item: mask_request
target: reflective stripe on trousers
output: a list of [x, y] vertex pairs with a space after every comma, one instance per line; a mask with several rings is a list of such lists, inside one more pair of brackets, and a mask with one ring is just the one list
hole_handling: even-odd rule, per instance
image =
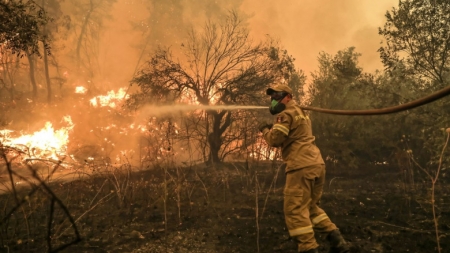
[[314, 232], [313, 227], [320, 232], [329, 232], [338, 228], [330, 220], [325, 212], [317, 205], [322, 195], [325, 178], [325, 165], [316, 165], [292, 171], [286, 173], [286, 183], [284, 191], [284, 211], [286, 224], [290, 235], [298, 242], [299, 250], [304, 251], [318, 247], [318, 245], [314, 237]]

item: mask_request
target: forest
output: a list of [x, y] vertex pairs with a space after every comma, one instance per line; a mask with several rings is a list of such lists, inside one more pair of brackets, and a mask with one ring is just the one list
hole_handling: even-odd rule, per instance
[[[391, 9], [387, 9], [376, 34], [381, 42], [377, 51], [382, 70], [366, 71], [360, 64], [362, 55], [352, 43], [335, 52], [319, 51], [314, 71], [308, 72], [299, 68], [298, 61], [282, 39], [266, 34], [254, 37], [259, 31], [248, 24], [252, 16], [239, 8], [245, 0], [211, 3], [205, 0], [132, 1], [118, 0], [0, 0], [0, 252], [259, 252], [296, 252], [296, 246], [286, 230], [283, 211], [284, 166], [279, 149], [267, 146], [258, 129], [259, 122], [274, 121], [269, 112], [270, 101], [265, 92], [272, 83], [285, 83], [292, 89], [294, 98], [301, 106], [337, 110], [370, 110], [402, 105], [448, 88], [450, 81], [450, 3], [446, 1], [401, 0]], [[378, 115], [336, 115], [308, 110], [316, 142], [326, 163], [327, 178], [321, 205], [351, 245], [351, 252], [450, 252], [450, 147], [450, 95], [436, 101], [400, 112]], [[321, 253], [329, 250], [323, 236], [317, 234]], [[112, 43], [123, 36], [128, 44]], [[115, 33], [105, 32], [112, 23]]]

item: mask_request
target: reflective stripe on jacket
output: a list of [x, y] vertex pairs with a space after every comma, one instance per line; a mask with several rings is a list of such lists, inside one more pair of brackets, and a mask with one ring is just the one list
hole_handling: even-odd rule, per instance
[[286, 109], [275, 116], [275, 121], [271, 130], [265, 129], [263, 133], [264, 138], [268, 144], [273, 147], [281, 147], [283, 160], [286, 164], [286, 172], [297, 169], [299, 169], [313, 165], [324, 164], [320, 151], [314, 142], [315, 138], [312, 134], [311, 120], [295, 102], [292, 100], [286, 104]]

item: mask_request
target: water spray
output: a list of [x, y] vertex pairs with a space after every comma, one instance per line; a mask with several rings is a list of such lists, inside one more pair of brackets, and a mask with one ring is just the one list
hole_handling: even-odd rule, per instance
[[[299, 106], [304, 110], [312, 111], [329, 114], [344, 115], [378, 115], [395, 113], [411, 109], [433, 102], [446, 96], [450, 95], [450, 86], [449, 86], [422, 98], [403, 104], [396, 106], [376, 109], [360, 110], [342, 110], [326, 109], [308, 106]], [[144, 116], [151, 116], [166, 115], [184, 111], [207, 110], [237, 110], [268, 109], [268, 106], [258, 106], [236, 105], [168, 105], [160, 106], [150, 105], [140, 109], [140, 114]]]
[[258, 106], [236, 105], [190, 105], [184, 104], [182, 105], [178, 104], [176, 105], [165, 105], [161, 106], [153, 105], [144, 106], [143, 108], [139, 110], [140, 115], [144, 117], [149, 116], [170, 115], [176, 113], [188, 111], [203, 110], [233, 110], [266, 109], [269, 107], [265, 106]]

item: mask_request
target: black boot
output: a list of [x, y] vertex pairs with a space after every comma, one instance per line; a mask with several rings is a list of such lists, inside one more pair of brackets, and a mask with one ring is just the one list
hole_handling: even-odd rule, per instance
[[302, 251], [298, 253], [319, 253], [318, 248], [314, 248], [316, 249], [311, 249], [306, 251]]
[[339, 230], [338, 229], [331, 231], [327, 236], [327, 240], [329, 241], [330, 245], [330, 253], [347, 253], [351, 250], [350, 249], [347, 243], [342, 236]]

